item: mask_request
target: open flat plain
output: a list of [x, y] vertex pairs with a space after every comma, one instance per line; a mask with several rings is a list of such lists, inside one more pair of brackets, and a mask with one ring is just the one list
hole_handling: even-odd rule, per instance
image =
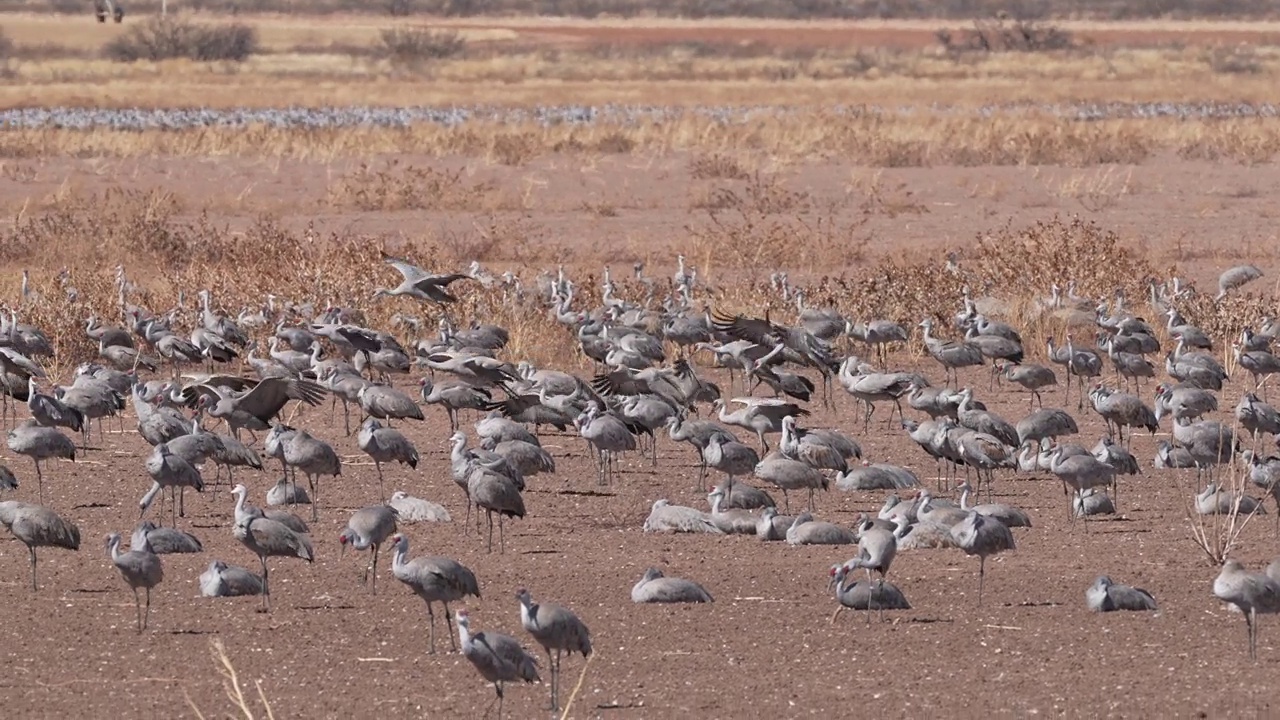
[[[591, 22], [539, 18], [434, 22], [467, 38], [464, 54], [411, 68], [341, 48], [376, 41], [384, 17], [249, 17], [266, 50], [241, 63], [109, 62], [94, 53], [122, 27], [32, 13], [0, 18], [21, 51], [0, 94], [0, 108], [79, 107], [493, 106], [522, 109], [554, 105], [778, 106], [788, 112], [582, 124], [492, 121], [397, 128], [0, 129], [0, 296], [55, 340], [50, 378], [68, 384], [75, 365], [93, 356], [81, 326], [90, 311], [116, 322], [111, 267], [119, 262], [141, 289], [133, 301], [163, 313], [178, 300], [207, 285], [230, 314], [263, 304], [267, 290], [292, 301], [358, 307], [382, 330], [395, 312], [423, 315], [429, 336], [437, 315], [407, 298], [371, 300], [374, 287], [399, 279], [376, 260], [379, 249], [406, 254], [433, 270], [465, 269], [474, 259], [492, 273], [515, 272], [532, 297], [538, 274], [563, 266], [581, 287], [576, 309], [596, 307], [603, 266], [625, 279], [639, 261], [664, 293], [679, 252], [699, 271], [698, 305], [792, 321], [795, 309], [767, 287], [773, 270], [814, 289], [809, 301], [915, 324], [928, 312], [942, 324], [960, 309], [960, 283], [942, 268], [951, 251], [975, 295], [1000, 299], [1023, 331], [1029, 360], [1045, 363], [1043, 341], [1066, 328], [1028, 310], [1055, 279], [1100, 300], [1125, 287], [1133, 311], [1156, 324], [1133, 266], [1161, 281], [1178, 275], [1211, 296], [1222, 269], [1253, 262], [1266, 274], [1226, 304], [1189, 304], [1188, 320], [1214, 328], [1220, 358], [1240, 328], [1276, 311], [1280, 134], [1273, 119], [1163, 116], [1084, 121], [1026, 109], [983, 115], [975, 107], [1068, 102], [1274, 102], [1279, 26], [1265, 23], [1067, 23], [1085, 49], [948, 58], [936, 48], [935, 23]], [[705, 508], [692, 451], [659, 434], [656, 469], [637, 453], [624, 457], [613, 485], [599, 486], [586, 443], [575, 434], [543, 433], [558, 472], [529, 479], [527, 519], [506, 523], [506, 553], [486, 553], [482, 536], [464, 530], [465, 501], [450, 477], [444, 412], [429, 406], [426, 422], [398, 424], [423, 455], [417, 470], [387, 468], [387, 485], [447, 505], [452, 522], [403, 526], [414, 554], [452, 556], [475, 571], [484, 597], [465, 601], [476, 629], [507, 632], [535, 647], [520, 628], [516, 587], [573, 609], [592, 629], [596, 655], [566, 661], [562, 700], [574, 692], [569, 718], [881, 716], [1267, 716], [1274, 713], [1280, 630], [1264, 616], [1256, 663], [1246, 655], [1244, 623], [1211, 596], [1216, 568], [1191, 539], [1194, 472], [1153, 469], [1155, 445], [1171, 427], [1132, 440], [1144, 475], [1120, 479], [1118, 515], [1084, 525], [1070, 520], [1060, 483], [1053, 476], [997, 473], [994, 500], [1027, 509], [1035, 527], [1014, 531], [1019, 549], [990, 560], [982, 607], [977, 606], [977, 560], [952, 549], [903, 552], [889, 575], [914, 606], [879, 619], [835, 610], [826, 572], [854, 547], [796, 547], [739, 536], [653, 535], [640, 530], [654, 499]], [[333, 444], [345, 462], [341, 478], [325, 479], [314, 563], [272, 560], [273, 612], [256, 613], [257, 598], [201, 599], [196, 578], [213, 558], [254, 568], [257, 560], [231, 536], [232, 502], [225, 485], [194, 496], [179, 525], [204, 541], [203, 555], [166, 555], [147, 633], [134, 632], [133, 598], [100, 545], [105, 533], [131, 531], [148, 480], [131, 407], [75, 462], [48, 465], [45, 502], [82, 529], [80, 552], [41, 551], [39, 591], [30, 591], [25, 547], [0, 537], [0, 692], [7, 716], [236, 717], [210, 643], [220, 641], [257, 716], [316, 717], [479, 717], [494, 695], [458, 653], [427, 654], [426, 607], [382, 567], [376, 596], [359, 582], [365, 556], [341, 555], [337, 538], [352, 510], [378, 500], [374, 469], [326, 406], [299, 411], [292, 423]], [[503, 310], [500, 290], [462, 283], [461, 318], [511, 325], [514, 342], [501, 356], [590, 376], [594, 369], [538, 302]], [[868, 432], [853, 399], [837, 387], [835, 411], [813, 402], [803, 426], [838, 428], [858, 439], [868, 460], [906, 465], [931, 489], [939, 480], [933, 463], [879, 408]], [[634, 606], [628, 591], [649, 565], [704, 583], [716, 602], [697, 606]], [[1097, 615], [1085, 610], [1083, 592], [1100, 573], [1153, 592], [1159, 612]], [[1259, 570], [1280, 551], [1272, 504], [1242, 532], [1232, 556]], [[885, 493], [832, 491], [817, 495], [815, 515], [844, 525], [879, 508]], [[1027, 411], [1027, 395], [970, 368], [960, 376], [991, 409], [1014, 422]], [[546, 686], [507, 687], [507, 717], [548, 716]], [[891, 353], [891, 366], [942, 377], [916, 335]], [[256, 504], [279, 475], [274, 460], [265, 472], [238, 474]], [[23, 483], [12, 499], [35, 500], [31, 462], [0, 450]], [[1100, 417], [1069, 402], [1087, 448], [1105, 432]], [[845, 118], [832, 110], [841, 102], [896, 109], [885, 119]], [[1223, 421], [1251, 381], [1239, 370], [1220, 394]], [[704, 353], [694, 362], [731, 397], [741, 393]], [[64, 267], [83, 296], [66, 301], [54, 275]], [[1077, 218], [1114, 241], [1087, 246]], [[20, 270], [30, 268], [35, 295], [19, 301]], [[1089, 251], [1036, 254], [1055, 242]], [[713, 48], [704, 58], [680, 44], [697, 41]], [[418, 369], [395, 384], [415, 394]], [[641, 302], [644, 286], [629, 284], [625, 297]], [[1061, 388], [1045, 394], [1046, 405], [1062, 406]]]

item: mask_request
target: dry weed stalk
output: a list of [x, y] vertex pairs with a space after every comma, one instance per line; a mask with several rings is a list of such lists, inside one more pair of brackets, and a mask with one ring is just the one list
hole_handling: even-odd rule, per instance
[[[255, 716], [233, 663], [227, 653], [224, 645], [220, 639], [213, 639], [211, 643], [211, 651], [218, 668], [219, 675], [223, 678], [223, 689], [232, 706], [243, 716], [244, 720], [254, 720]], [[254, 685], [258, 700], [261, 704], [267, 720], [274, 720], [273, 710], [265, 694], [260, 680], [255, 680]], [[205, 720], [205, 715], [184, 690], [184, 695], [188, 705], [200, 720]]]

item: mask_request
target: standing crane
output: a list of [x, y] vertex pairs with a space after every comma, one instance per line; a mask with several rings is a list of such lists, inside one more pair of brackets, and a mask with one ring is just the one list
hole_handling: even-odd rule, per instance
[[[133, 547], [126, 553], [120, 553], [121, 536], [115, 532], [106, 537], [106, 547], [108, 555], [119, 572], [134, 594], [137, 617], [137, 630], [140, 634], [148, 625], [151, 597], [151, 590], [163, 580], [163, 569], [159, 556], [152, 552], [150, 546], [145, 544], [140, 547]], [[137, 591], [140, 587], [145, 589], [146, 598], [145, 607], [145, 614]]]
[[0, 524], [4, 525], [17, 539], [28, 547], [30, 561], [32, 590], [37, 591], [37, 547], [57, 547], [75, 551], [79, 549], [80, 533], [76, 525], [60, 517], [52, 510], [44, 506], [15, 501], [0, 502]]
[[501, 718], [504, 696], [503, 683], [522, 681], [528, 683], [540, 681], [536, 658], [525, 650], [515, 638], [504, 634], [488, 632], [471, 633], [469, 612], [461, 608], [456, 616], [461, 651], [485, 680], [494, 684], [498, 706], [498, 717]]
[[380, 504], [362, 508], [354, 512], [343, 531], [339, 534], [339, 541], [344, 551], [349, 544], [356, 550], [372, 549], [371, 563], [366, 568], [362, 582], [368, 582], [371, 572], [373, 577], [371, 589], [372, 594], [376, 594], [377, 561], [382, 543], [396, 532], [397, 511], [389, 506]]
[[[474, 573], [453, 559], [433, 556], [422, 556], [408, 560], [409, 542], [406, 536], [398, 534], [390, 538], [394, 554], [392, 567], [395, 578], [407, 586], [427, 604], [430, 630], [430, 653], [435, 654], [435, 623], [433, 604], [438, 601], [444, 606], [446, 623], [453, 622], [448, 603], [459, 601], [469, 595], [480, 599], [480, 590]], [[451, 647], [457, 649], [450, 632]]]
[[529, 591], [524, 587], [517, 589], [516, 596], [520, 603], [522, 625], [544, 649], [547, 654], [551, 677], [550, 690], [552, 711], [559, 711], [558, 694], [562, 654], [580, 652], [585, 659], [590, 656], [592, 649], [589, 629], [573, 612], [559, 605], [534, 602]]

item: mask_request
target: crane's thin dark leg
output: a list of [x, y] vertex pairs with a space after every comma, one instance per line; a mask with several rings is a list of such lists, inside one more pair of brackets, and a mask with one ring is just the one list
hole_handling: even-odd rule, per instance
[[149, 628], [150, 593], [150, 587], [145, 588], [145, 609], [143, 617], [143, 628]]
[[868, 596], [868, 604], [866, 612], [866, 625], [870, 627], [872, 610], [875, 610], [876, 600], [874, 590], [871, 579], [871, 569], [866, 567], [865, 571], [867, 580]]
[[136, 624], [137, 632], [141, 633], [143, 629], [143, 622], [141, 602], [137, 592], [137, 587], [131, 588], [135, 598]]
[[492, 514], [492, 510], [486, 510], [488, 521], [487, 552], [491, 553], [492, 549], [492, 533], [493, 527]]
[[313, 515], [313, 521], [318, 521], [318, 476], [308, 474], [308, 481], [310, 486]]
[[428, 610], [430, 631], [429, 635], [430, 639], [430, 645], [429, 654], [435, 654], [436, 650], [435, 645], [435, 621], [432, 603], [428, 602], [427, 604]]
[[375, 466], [377, 471], [378, 479], [379, 495], [379, 499], [384, 498], [383, 491], [383, 475], [381, 470], [381, 466], [379, 461], [375, 461]]
[[262, 593], [263, 601], [263, 606], [260, 612], [270, 612], [270, 604], [269, 599], [270, 595], [269, 586], [269, 573], [266, 555], [260, 556], [263, 573]]
[[32, 587], [33, 591], [37, 591], [37, 560], [36, 551], [34, 546], [29, 546], [29, 550], [31, 570]]
[[981, 606], [985, 571], [985, 557], [980, 556], [980, 577], [978, 601], [979, 608]]
[[500, 514], [499, 519], [500, 548], [500, 553], [505, 554], [505, 541], [504, 520], [504, 516]]
[[[43, 484], [41, 468], [39, 460], [35, 460], [34, 462], [37, 474], [40, 501], [43, 505], [44, 500], [43, 495]], [[16, 415], [15, 420], [16, 422]]]
[[[453, 623], [453, 617], [447, 601], [443, 603], [445, 610], [446, 624], [447, 628], [451, 628]], [[458, 648], [454, 633], [450, 632], [449, 635], [452, 649], [457, 652]]]

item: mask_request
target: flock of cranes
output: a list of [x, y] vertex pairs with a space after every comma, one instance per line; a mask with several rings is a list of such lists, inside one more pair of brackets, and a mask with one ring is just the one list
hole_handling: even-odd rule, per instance
[[[1254, 377], [1229, 422], [1213, 419], [1228, 371], [1214, 356], [1215, 340], [1180, 316], [1176, 304], [1185, 286], [1153, 286], [1150, 313], [1167, 321], [1153, 327], [1120, 297], [1100, 304], [1054, 286], [1045, 308], [1087, 314], [1089, 324], [1071, 323], [1062, 345], [1046, 342], [1048, 366], [1029, 362], [1018, 328], [986, 316], [968, 295], [951, 323], [929, 317], [919, 321], [921, 347], [944, 373], [940, 386], [920, 371], [890, 370], [895, 350], [912, 342], [908, 327], [889, 320], [848, 320], [831, 308], [812, 308], [782, 273], [773, 276], [774, 289], [796, 306], [797, 325], [692, 305], [697, 273], [681, 259], [669, 283], [635, 274], [651, 289], [669, 289], [661, 308], [620, 299], [606, 269], [599, 305], [583, 309], [584, 290], [561, 272], [540, 275], [533, 302], [563, 324], [598, 371], [588, 378], [502, 356], [510, 333], [476, 321], [460, 329], [448, 312], [457, 282], [475, 282], [520, 296], [512, 273], [496, 279], [476, 264], [466, 273], [433, 274], [397, 258], [386, 258], [403, 282], [373, 297], [408, 297], [442, 307], [438, 336], [402, 341], [390, 332], [365, 327], [358, 309], [276, 304], [227, 316], [202, 289], [192, 329], [180, 333], [181, 307], [162, 314], [129, 303], [132, 285], [118, 268], [120, 327], [87, 317], [85, 328], [100, 357], [77, 367], [69, 385], [52, 385], [40, 361], [56, 353], [45, 333], [10, 314], [0, 324], [0, 375], [10, 451], [32, 460], [38, 491], [0, 502], [0, 522], [28, 548], [32, 589], [37, 591], [38, 548], [80, 549], [76, 522], [43, 502], [48, 462], [91, 454], [91, 427], [111, 422], [131, 407], [138, 433], [153, 449], [140, 463], [151, 484], [140, 488], [139, 521], [124, 552], [119, 533], [106, 538], [107, 555], [135, 597], [139, 633], [148, 627], [152, 590], [165, 580], [163, 554], [204, 552], [198, 537], [176, 527], [186, 515], [185, 492], [231, 485], [229, 534], [259, 561], [260, 574], [215, 558], [198, 580], [202, 594], [213, 597], [260, 596], [261, 611], [270, 612], [272, 558], [315, 562], [319, 549], [295, 506], [309, 503], [312, 522], [334, 510], [321, 507], [321, 479], [343, 477], [341, 442], [290, 424], [342, 403], [346, 436], [375, 466], [377, 485], [364, 488], [370, 504], [351, 513], [338, 539], [340, 549], [370, 553], [365, 578], [375, 595], [381, 550], [390, 549], [392, 576], [426, 603], [430, 652], [436, 651], [435, 604], [459, 633], [454, 644], [494, 689], [501, 714], [505, 683], [539, 680], [539, 662], [512, 636], [472, 629], [470, 613], [450, 606], [482, 593], [476, 573], [454, 558], [409, 554], [409, 525], [452, 521], [442, 503], [384, 489], [388, 463], [401, 480], [432, 471], [403, 428], [426, 417], [422, 406], [441, 405], [450, 426], [448, 471], [465, 500], [464, 533], [487, 519], [485, 548], [505, 552], [505, 521], [539, 513], [523, 496], [536, 475], [557, 472], [557, 460], [539, 439], [546, 427], [577, 436], [594, 461], [598, 485], [620, 483], [619, 461], [627, 452], [656, 467], [660, 438], [689, 445], [700, 467], [696, 489], [707, 509], [655, 498], [642, 531], [754, 536], [795, 545], [852, 545], [854, 555], [825, 572], [839, 608], [881, 613], [911, 607], [903, 590], [887, 580], [900, 553], [951, 548], [978, 559], [977, 603], [982, 604], [987, 559], [1014, 550], [1033, 520], [1023, 509], [991, 501], [1001, 474], [1048, 474], [1064, 486], [1064, 509], [1073, 520], [1116, 512], [1119, 476], [1142, 473], [1142, 467], [1194, 469], [1202, 486], [1194, 502], [1198, 513], [1263, 514], [1263, 504], [1223, 477], [1234, 467], [1280, 504], [1280, 456], [1261, 453], [1262, 437], [1280, 435], [1280, 413], [1262, 399], [1266, 379], [1280, 368], [1270, 345], [1280, 327], [1269, 320], [1232, 338], [1235, 362]], [[547, 655], [552, 707], [558, 707], [561, 656], [593, 652], [588, 625], [566, 607], [538, 602], [522, 587], [516, 593], [521, 625]], [[837, 386], [864, 409], [850, 430], [908, 436], [937, 470], [933, 489], [906, 465], [865, 460], [861, 444], [844, 430], [811, 426], [812, 405], [837, 406]], [[1243, 611], [1255, 653], [1257, 614], [1280, 612], [1280, 563], [1256, 575], [1229, 560], [1213, 585], [1213, 595]], [[650, 567], [631, 591], [635, 603], [712, 603], [712, 594], [698, 583]], [[970, 368], [989, 365], [985, 385], [1007, 381], [1028, 391], [1031, 412], [1012, 422], [989, 409], [962, 380]], [[822, 493], [837, 490], [886, 493], [882, 509], [847, 526], [821, 516]], [[1152, 594], [1099, 577], [1084, 595], [1093, 610], [1155, 610]], [[1057, 387], [1104, 420], [1108, 433], [1091, 448], [1067, 441], [1080, 432], [1076, 416], [1043, 401]], [[281, 474], [266, 485], [267, 508], [250, 505], [250, 489], [231, 474], [264, 471], [276, 463]], [[1154, 433], [1164, 425], [1172, 435], [1146, 464], [1131, 452], [1134, 430]], [[1261, 274], [1247, 265], [1222, 274], [1220, 297]], [[728, 371], [728, 388], [719, 387], [700, 364], [705, 357]], [[0, 491], [24, 493], [12, 468], [0, 466]], [[161, 527], [144, 517], [166, 490], [169, 508], [152, 512]], [[417, 368], [430, 374], [415, 382], [392, 382]], [[268, 355], [256, 357], [260, 333], [270, 333]], [[1149, 357], [1164, 350], [1164, 383]], [[884, 426], [872, 420], [878, 405], [889, 405]], [[850, 345], [867, 349], [874, 363], [848, 352]], [[216, 372], [214, 365], [249, 368], [251, 373]], [[421, 328], [422, 319], [400, 316], [402, 327]], [[480, 416], [471, 428], [461, 421], [465, 411]], [[792, 493], [805, 510], [791, 515]], [[1076, 341], [1094, 333], [1096, 346]], [[781, 511], [769, 491], [782, 492]]]

